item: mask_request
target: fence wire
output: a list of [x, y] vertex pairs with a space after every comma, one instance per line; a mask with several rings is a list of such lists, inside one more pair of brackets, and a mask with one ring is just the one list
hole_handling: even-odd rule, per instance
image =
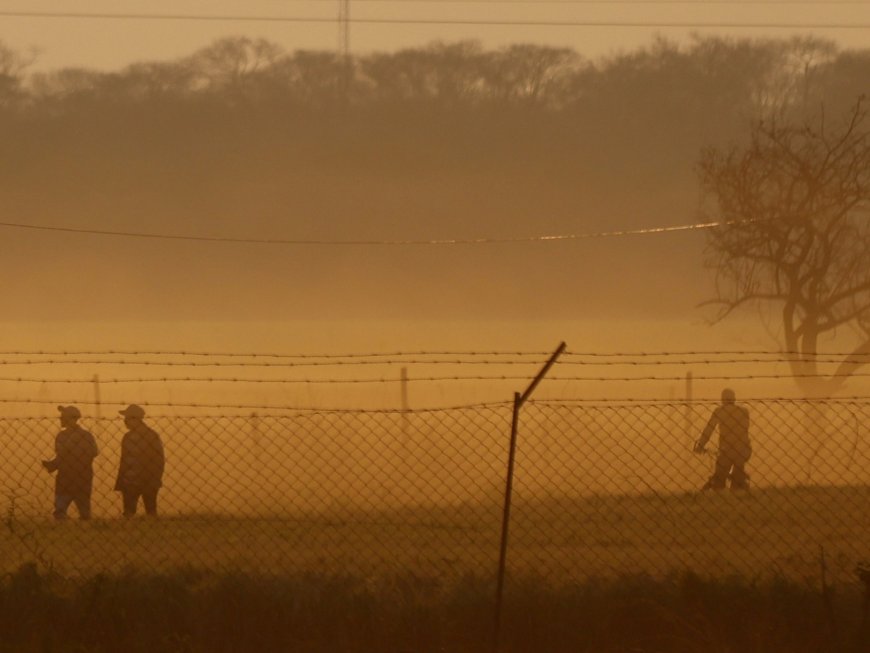
[[[40, 462], [51, 457], [59, 425], [56, 418], [0, 418], [0, 506], [0, 574], [33, 560], [67, 574], [82, 575], [131, 568], [157, 570], [195, 567], [273, 574], [305, 571], [369, 576], [405, 572], [431, 576], [493, 575], [497, 566], [512, 406], [508, 403], [445, 410], [300, 412], [277, 415], [147, 416], [144, 421], [162, 437], [167, 461], [156, 518], [121, 518], [121, 496], [113, 490], [125, 428], [120, 419], [82, 417], [80, 425], [94, 434], [100, 451], [94, 462], [93, 519], [81, 522], [73, 505], [68, 521], [53, 520], [54, 480]], [[818, 576], [820, 551], [824, 551], [830, 582], [852, 582], [856, 564], [870, 557], [870, 398], [844, 401], [753, 400], [742, 402], [750, 411], [753, 453], [748, 465], [750, 491], [700, 491], [714, 469], [716, 435], [707, 454], [693, 454], [692, 447], [716, 404], [711, 402], [528, 402], [521, 411], [508, 554], [508, 576], [545, 578], [558, 582], [640, 573], [658, 576], [687, 569], [714, 576], [741, 574], [752, 578], [778, 574], [798, 579]]]

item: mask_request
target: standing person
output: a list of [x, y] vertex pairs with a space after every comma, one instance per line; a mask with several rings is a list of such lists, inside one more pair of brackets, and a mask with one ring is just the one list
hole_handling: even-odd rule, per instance
[[83, 521], [91, 518], [91, 497], [93, 482], [93, 467], [92, 463], [98, 452], [96, 442], [93, 435], [78, 425], [81, 414], [76, 406], [58, 406], [60, 422], [62, 429], [55, 438], [55, 457], [50, 460], [42, 460], [42, 466], [51, 473], [57, 472], [55, 483], [55, 502], [54, 517], [58, 520], [67, 519], [67, 511], [71, 503], [75, 503], [79, 516]]
[[730, 478], [730, 486], [732, 490], [747, 490], [749, 478], [745, 470], [745, 466], [751, 456], [751, 445], [749, 435], [749, 411], [744, 407], [737, 404], [735, 392], [730, 389], [724, 389], [721, 394], [721, 404], [715, 409], [694, 448], [695, 453], [704, 453], [706, 445], [717, 426], [719, 431], [719, 447], [714, 473], [703, 489], [721, 490], [725, 488], [726, 480]]
[[163, 445], [160, 436], [144, 423], [145, 410], [134, 403], [118, 413], [124, 416], [124, 423], [128, 430], [121, 441], [121, 454], [118, 474], [114, 490], [122, 492], [124, 517], [131, 517], [135, 515], [139, 498], [142, 498], [147, 516], [157, 516], [157, 494], [161, 486], [165, 462]]

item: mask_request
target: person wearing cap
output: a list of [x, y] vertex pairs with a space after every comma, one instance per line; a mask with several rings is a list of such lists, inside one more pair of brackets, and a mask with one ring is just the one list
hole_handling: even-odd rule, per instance
[[55, 458], [42, 461], [43, 467], [51, 473], [57, 472], [55, 480], [55, 502], [54, 517], [59, 520], [67, 519], [67, 511], [71, 503], [75, 504], [81, 519], [86, 520], [91, 518], [91, 496], [93, 484], [93, 459], [99, 454], [94, 436], [77, 424], [82, 414], [76, 406], [58, 406], [60, 422], [62, 429], [55, 438]]
[[695, 453], [705, 453], [707, 444], [717, 426], [719, 434], [719, 449], [716, 460], [714, 473], [702, 489], [723, 490], [729, 478], [731, 490], [747, 490], [749, 478], [745, 470], [745, 465], [749, 461], [752, 452], [749, 434], [749, 413], [746, 408], [736, 403], [736, 395], [734, 390], [725, 388], [721, 394], [721, 404], [714, 410], [694, 448]]
[[163, 444], [159, 435], [144, 423], [145, 412], [143, 408], [134, 404], [118, 412], [124, 417], [124, 423], [128, 430], [121, 441], [121, 454], [115, 490], [122, 492], [124, 517], [131, 517], [135, 515], [140, 496], [142, 499], [146, 514], [150, 516], [157, 516], [157, 495], [162, 483], [165, 461]]

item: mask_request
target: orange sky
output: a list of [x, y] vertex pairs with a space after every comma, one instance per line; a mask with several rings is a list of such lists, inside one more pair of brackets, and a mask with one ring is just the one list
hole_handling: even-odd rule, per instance
[[[466, 0], [351, 0], [351, 16], [358, 19], [631, 23], [631, 27], [589, 26], [516, 26], [465, 24], [353, 24], [350, 49], [360, 52], [418, 46], [436, 40], [477, 39], [490, 48], [514, 42], [531, 42], [571, 47], [592, 58], [645, 45], [656, 33], [680, 41], [693, 32], [734, 36], [784, 37], [799, 33], [832, 39], [843, 47], [865, 47], [870, 35], [870, 2], [858, 0], [830, 0], [810, 3], [805, 0], [656, 1], [588, 0], [470, 1]], [[0, 16], [0, 40], [17, 49], [36, 47], [41, 51], [35, 69], [53, 69], [66, 66], [115, 69], [136, 61], [174, 58], [186, 54], [223, 36], [242, 34], [266, 38], [290, 49], [331, 49], [338, 46], [338, 28], [331, 20], [337, 15], [337, 0], [132, 0], [80, 0], [74, 3], [57, 0], [6, 0], [0, 12], [76, 12], [232, 16], [313, 17], [327, 22], [309, 23], [222, 20], [216, 21], [115, 19], [35, 18]], [[662, 27], [667, 22], [683, 24], [794, 24], [813, 26], [803, 30], [779, 28], [730, 28]], [[818, 24], [839, 25], [838, 29], [822, 29]]]
[[[0, 323], [0, 334], [11, 349], [49, 349], [117, 347], [252, 351], [344, 351], [443, 348], [466, 349], [550, 349], [564, 338], [573, 350], [647, 351], [774, 348], [769, 335], [751, 314], [752, 331], [737, 321], [711, 328], [705, 324], [692, 297], [680, 297], [685, 309], [669, 321], [637, 311], [620, 323], [579, 319], [567, 324], [554, 322], [552, 314], [522, 322], [511, 320], [425, 324], [412, 320], [362, 326], [357, 321], [338, 318], [326, 325], [305, 319], [313, 312], [301, 312], [298, 325], [263, 325], [252, 322], [204, 329], [202, 324], [173, 322], [162, 326], [122, 320], [58, 328], [57, 322]], [[222, 36], [242, 34], [267, 38], [291, 50], [336, 48], [339, 34], [334, 23], [244, 22], [0, 17], [0, 41], [16, 48], [38, 47], [42, 50], [35, 69], [78, 67], [117, 69], [136, 61], [174, 58], [186, 55]], [[475, 20], [721, 23], [817, 23], [870, 26], [870, 2], [712, 2], [701, 0], [690, 2], [513, 2], [440, 0], [436, 2], [351, 0], [353, 17]], [[676, 39], [688, 37], [690, 28], [516, 27], [469, 25], [353, 24], [351, 46], [357, 52], [418, 46], [436, 40], [478, 39], [488, 48], [521, 41], [572, 47], [590, 58], [647, 44], [656, 33]], [[322, 0], [149, 0], [79, 0], [75, 3], [45, 0], [7, 0], [0, 4], [0, 12], [88, 12], [335, 17], [338, 2]], [[868, 47], [870, 28], [809, 31], [815, 36], [833, 38], [843, 47]], [[439, 405], [492, 398], [463, 389], [460, 397], [434, 390], [431, 401]], [[713, 33], [747, 36], [790, 36], [790, 30], [716, 29]], [[40, 315], [56, 313], [60, 301], [47, 293], [32, 293], [34, 303], [48, 308]], [[226, 288], [212, 288], [229, 317], [246, 318], [246, 312], [222, 298]], [[107, 280], [119, 286], [117, 306], [129, 305], [129, 290], [121, 276]], [[340, 403], [323, 394], [299, 396], [299, 403]], [[691, 215], [663, 218], [661, 225], [691, 222]], [[663, 396], [680, 392], [678, 384], [649, 391]], [[645, 291], [647, 279], [642, 275], [625, 283]], [[84, 319], [93, 317], [88, 299], [77, 306]], [[697, 396], [715, 396], [719, 385], [699, 389]], [[758, 396], [764, 393], [748, 383], [741, 391]], [[125, 243], [119, 243], [117, 256], [130, 250]], [[293, 279], [264, 273], [260, 279]], [[46, 288], [56, 283], [46, 271]], [[248, 288], [237, 296], [255, 296]], [[213, 260], [201, 267], [206, 276]], [[576, 302], [576, 285], [568, 292]], [[394, 404], [395, 392], [383, 400]], [[412, 398], [416, 405], [423, 403], [419, 395]], [[246, 223], [243, 232], [256, 231]]]

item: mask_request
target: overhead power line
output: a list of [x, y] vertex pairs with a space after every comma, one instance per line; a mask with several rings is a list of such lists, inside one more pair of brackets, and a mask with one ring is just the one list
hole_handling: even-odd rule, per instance
[[[787, 7], [794, 5], [867, 5], [869, 0], [352, 0], [356, 4], [393, 4], [397, 5], [406, 4], [457, 4], [480, 5], [515, 4], [537, 5], [546, 4], [583, 5], [618, 6], [629, 5], [634, 6], [657, 6], [661, 5], [704, 6], [716, 5], [731, 6], [770, 6], [768, 5]], [[283, 0], [289, 3], [321, 3], [335, 5], [335, 0]]]
[[450, 239], [382, 239], [338, 240], [259, 238], [208, 236], [139, 232], [85, 228], [63, 227], [7, 222], [0, 222], [0, 227], [28, 230], [144, 239], [263, 245], [322, 246], [435, 246], [500, 244], [569, 241], [706, 230], [718, 227], [767, 221], [770, 219], [751, 219], [749, 220], [718, 221], [671, 226], [553, 235], [540, 235], [513, 237], [458, 238]]
[[[354, 24], [443, 25], [568, 27], [674, 28], [769, 29], [789, 29], [794, 30], [813, 29], [860, 30], [870, 29], [870, 23], [772, 22], [757, 23], [741, 21], [704, 22], [694, 21], [629, 21], [607, 20], [501, 20], [491, 19], [381, 18], [349, 17], [347, 21]], [[255, 15], [160, 14], [112, 13], [45, 12], [0, 11], [0, 17], [63, 19], [175, 21], [244, 22], [301, 23], [305, 24], [336, 23], [335, 17]]]

